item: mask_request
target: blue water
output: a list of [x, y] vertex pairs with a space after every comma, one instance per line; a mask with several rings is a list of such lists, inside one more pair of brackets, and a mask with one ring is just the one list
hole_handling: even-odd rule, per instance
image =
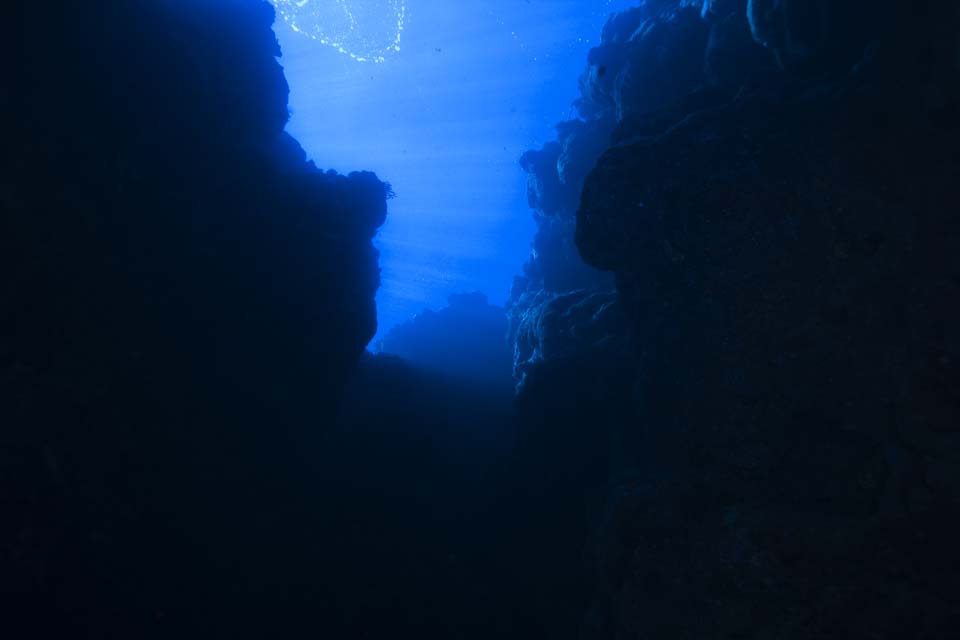
[[[288, 128], [319, 167], [344, 172], [368, 168], [393, 185], [397, 197], [391, 201], [388, 221], [376, 240], [381, 251], [382, 287], [378, 295], [379, 335], [425, 308], [441, 308], [450, 292], [482, 290], [494, 304], [502, 304], [529, 251], [534, 228], [526, 200], [526, 180], [516, 161], [524, 151], [553, 138], [553, 125], [572, 116], [569, 105], [576, 96], [578, 76], [608, 14], [635, 4], [629, 0], [424, 0], [312, 0], [331, 17], [322, 25], [297, 24], [298, 32], [280, 18], [276, 27], [290, 88], [291, 120]], [[381, 54], [393, 35], [399, 5], [404, 5], [399, 51], [387, 46], [382, 62], [358, 62], [368, 48]], [[303, 35], [309, 25], [332, 43], [327, 44]]]

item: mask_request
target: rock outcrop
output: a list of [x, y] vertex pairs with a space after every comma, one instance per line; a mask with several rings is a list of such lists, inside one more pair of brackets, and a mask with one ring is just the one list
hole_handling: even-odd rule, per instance
[[[790, 2], [691, 2], [653, 1], [611, 19], [584, 75], [580, 112], [587, 121], [613, 118], [613, 136], [584, 183], [576, 219], [576, 247], [588, 265], [614, 273], [629, 355], [600, 368], [613, 373], [608, 393], [589, 393], [602, 373], [588, 366], [579, 376], [558, 363], [551, 388], [521, 392], [521, 404], [541, 417], [563, 397], [578, 395], [580, 445], [586, 453], [578, 455], [562, 411], [542, 425], [534, 447], [557, 456], [553, 477], [602, 459], [600, 470], [567, 487], [571, 495], [609, 484], [586, 521], [594, 524], [586, 546], [593, 601], [580, 638], [797, 638], [950, 637], [960, 610], [956, 538], [960, 532], [960, 417], [957, 406], [960, 247], [956, 149], [960, 140], [960, 66], [957, 61], [958, 9], [948, 3]], [[557, 336], [592, 330], [590, 322], [562, 325]], [[611, 443], [606, 458], [594, 446], [598, 438]], [[528, 297], [531, 309], [550, 296]]]
[[[742, 30], [734, 35], [729, 27], [716, 34], [702, 15], [713, 15], [720, 7], [702, 7], [699, 2], [648, 2], [619, 14], [614, 14], [602, 32], [600, 45], [591, 50], [580, 83], [580, 97], [574, 103], [579, 118], [557, 125], [557, 139], [521, 157], [521, 166], [528, 174], [528, 195], [538, 229], [523, 276], [516, 279], [508, 307], [513, 318], [512, 330], [515, 337], [521, 322], [550, 326], [534, 317], [547, 309], [541, 303], [543, 299], [586, 291], [586, 304], [597, 303], [587, 315], [603, 314], [613, 284], [608, 275], [584, 264], [573, 241], [576, 215], [584, 182], [603, 153], [611, 144], [612, 135], [620, 123], [633, 118], [635, 109], [643, 112], [671, 104], [725, 74], [741, 78], [758, 69], [744, 62], [752, 56], [762, 58], [763, 50], [750, 40], [748, 27], [741, 11]], [[514, 367], [520, 377], [526, 361], [541, 354], [524, 344], [529, 338], [521, 335]], [[705, 52], [711, 43], [710, 63], [705, 65]], [[720, 47], [719, 41], [734, 41], [735, 45]]]
[[310, 552], [316, 545], [309, 453], [334, 416], [336, 397], [376, 330], [374, 295], [379, 283], [378, 255], [370, 240], [385, 217], [389, 187], [367, 172], [344, 175], [318, 170], [283, 129], [287, 119], [287, 89], [272, 28], [273, 8], [261, 0], [153, 1], [129, 3], [17, 2], [3, 8], [9, 54], [2, 104], [6, 126], [2, 157], [0, 389], [3, 399], [0, 468], [4, 514], [0, 537], [0, 591], [13, 635], [16, 621], [29, 621], [32, 637], [168, 637], [185, 632], [208, 637], [264, 637], [303, 624], [311, 589], [289, 593], [318, 567]]

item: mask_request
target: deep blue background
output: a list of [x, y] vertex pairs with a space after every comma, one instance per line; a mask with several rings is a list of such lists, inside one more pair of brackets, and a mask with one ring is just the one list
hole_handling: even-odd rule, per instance
[[[424, 308], [441, 308], [451, 292], [481, 290], [496, 304], [502, 304], [529, 250], [534, 228], [525, 195], [525, 177], [516, 163], [521, 153], [554, 138], [553, 125], [573, 116], [570, 108], [588, 49], [595, 44], [608, 14], [634, 4], [628, 0], [407, 0], [401, 50], [380, 63], [362, 63], [293, 31], [279, 18], [276, 27], [291, 93], [292, 118], [288, 128], [319, 167], [342, 171], [370, 169], [392, 184], [397, 195], [377, 243], [382, 252], [383, 283], [378, 298], [380, 335]], [[372, 0], [356, 0], [355, 5], [370, 4]]]

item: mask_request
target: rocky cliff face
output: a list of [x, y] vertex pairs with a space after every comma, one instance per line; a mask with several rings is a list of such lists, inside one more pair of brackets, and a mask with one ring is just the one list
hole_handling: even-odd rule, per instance
[[[688, 2], [652, 1], [611, 19], [584, 75], [580, 128], [613, 121], [610, 143], [584, 181], [576, 219], [575, 243], [586, 264], [614, 273], [630, 356], [606, 394], [595, 394], [596, 371], [561, 383], [605, 419], [581, 424], [581, 435], [612, 434], [606, 507], [589, 546], [593, 602], [584, 633], [589, 638], [775, 637], [779, 638], [876, 637], [947, 638], [960, 613], [957, 538], [960, 512], [960, 417], [957, 404], [960, 247], [957, 187], [960, 97], [956, 8], [947, 3], [819, 2]], [[521, 401], [554, 407], [558, 393], [530, 390]], [[578, 351], [582, 360], [601, 363], [606, 356], [595, 347]], [[611, 417], [603, 409], [619, 402], [626, 407]]]
[[[359, 356], [375, 329], [374, 295], [379, 279], [372, 236], [385, 217], [387, 188], [369, 173], [344, 176], [322, 172], [308, 162], [298, 144], [282, 131], [287, 118], [287, 86], [276, 57], [280, 53], [271, 29], [273, 10], [266, 2], [220, 2], [209, 0], [188, 6], [164, 1], [135, 7], [61, 7], [52, 2], [28, 7], [14, 24], [23, 29], [24, 49], [19, 53], [21, 82], [12, 87], [9, 108], [17, 118], [14, 142], [6, 147], [9, 215], [4, 218], [10, 294], [59, 309], [44, 315], [35, 306], [18, 326], [51, 350], [71, 348], [54, 344], [60, 326], [76, 343], [98, 341], [100, 353], [153, 349], [166, 357], [190, 357], [190, 368], [222, 366], [222, 378], [258, 377], [269, 359], [321, 369], [332, 376]], [[306, 356], [301, 344], [312, 343], [314, 355]], [[331, 329], [342, 339], [325, 339]], [[48, 324], [42, 337], [39, 316]]]
[[5, 513], [0, 531], [0, 584], [4, 603], [33, 625], [32, 636], [168, 637], [188, 628], [208, 637], [218, 628], [255, 634], [284, 627], [274, 614], [284, 598], [275, 585], [289, 585], [310, 562], [298, 540], [310, 530], [303, 517], [311, 473], [300, 457], [334, 415], [334, 397], [376, 330], [374, 295], [380, 279], [372, 237], [384, 218], [389, 187], [367, 172], [346, 176], [318, 170], [283, 130], [287, 117], [287, 90], [272, 29], [273, 9], [261, 0], [156, 1], [129, 3], [19, 2], [4, 8], [8, 69], [4, 89], [5, 136], [2, 157], [0, 381], [3, 402], [0, 474]]
[[[577, 313], [582, 317], [610, 317], [612, 284], [609, 275], [583, 262], [573, 241], [577, 211], [584, 182], [610, 143], [614, 131], [637, 110], [646, 112], [670, 105], [725, 72], [735, 77], [736, 82], [754, 72], [763, 64], [742, 65], [744, 58], [762, 59], [757, 45], [750, 41], [748, 24], [741, 19], [742, 29], [733, 35], [729, 26], [724, 32], [731, 43], [725, 50], [726, 60], [713, 60], [706, 65], [704, 52], [711, 39], [711, 27], [701, 14], [712, 11], [696, 2], [647, 2], [632, 10], [612, 16], [603, 31], [600, 45], [591, 51], [579, 84], [581, 96], [575, 103], [579, 118], [557, 125], [557, 140], [524, 154], [520, 165], [529, 175], [529, 200], [538, 229], [523, 276], [516, 279], [510, 302], [513, 334], [516, 338], [515, 376], [521, 384], [543, 355], [536, 342], [557, 342], [561, 335], [575, 333], [572, 328], [583, 323], [573, 320], [560, 329], [556, 321], [543, 322], [544, 313], [551, 313], [545, 301], [572, 294], [581, 299]], [[589, 332], [608, 338], [622, 338], [601, 322]], [[552, 336], [543, 332], [557, 326]]]

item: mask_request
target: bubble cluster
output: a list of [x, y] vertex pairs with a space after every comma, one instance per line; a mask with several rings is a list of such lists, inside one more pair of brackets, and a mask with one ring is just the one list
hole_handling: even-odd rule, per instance
[[279, 14], [295, 31], [333, 48], [359, 62], [384, 62], [387, 56], [399, 51], [406, 13], [405, 0], [272, 0]]

